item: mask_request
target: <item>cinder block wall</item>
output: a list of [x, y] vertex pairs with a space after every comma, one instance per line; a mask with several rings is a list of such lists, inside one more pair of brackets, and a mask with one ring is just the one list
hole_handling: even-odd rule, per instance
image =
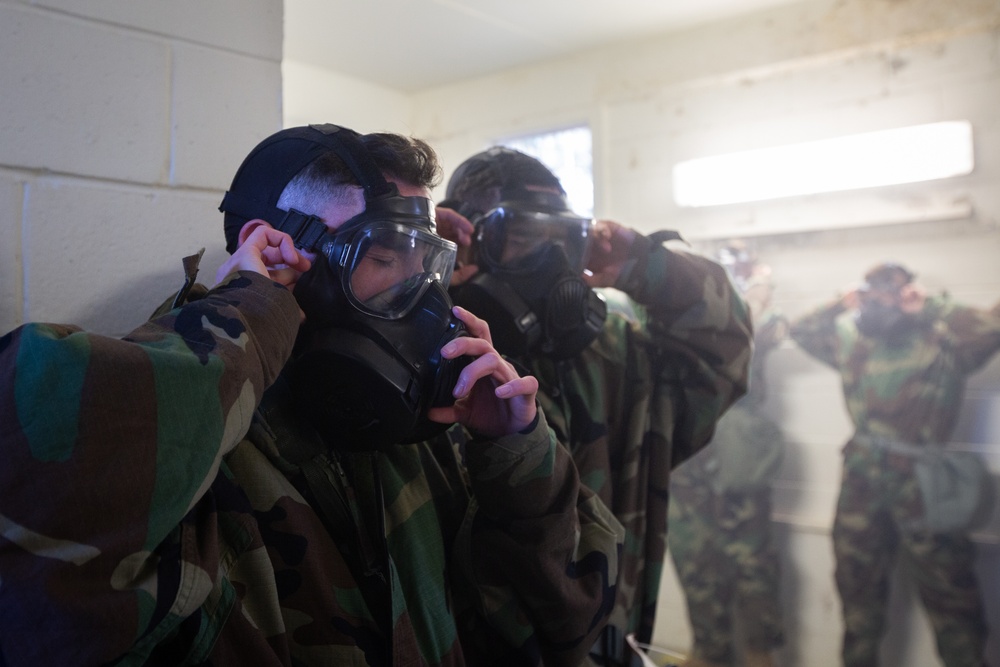
[[181, 281], [181, 257], [207, 247], [201, 279], [212, 282], [217, 265], [224, 259], [219, 202], [243, 156], [260, 139], [281, 127], [282, 0], [132, 1], [77, 0], [0, 0], [0, 257], [0, 331], [4, 332], [28, 320], [68, 322], [117, 336], [136, 326]]

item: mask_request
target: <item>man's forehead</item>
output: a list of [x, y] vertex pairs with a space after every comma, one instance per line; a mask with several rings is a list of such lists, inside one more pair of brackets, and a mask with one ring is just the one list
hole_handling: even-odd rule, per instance
[[871, 280], [866, 280], [863, 286], [866, 291], [888, 294], [896, 294], [907, 282], [903, 280], [891, 279]]
[[914, 275], [897, 263], [883, 263], [868, 271], [865, 276], [865, 283], [875, 289], [880, 289], [886, 291], [893, 291], [897, 290], [912, 280]]

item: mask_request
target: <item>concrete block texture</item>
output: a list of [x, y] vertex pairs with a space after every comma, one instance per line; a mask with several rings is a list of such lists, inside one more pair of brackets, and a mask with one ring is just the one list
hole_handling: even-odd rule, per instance
[[0, 5], [0, 90], [6, 91], [0, 98], [0, 165], [113, 179], [154, 183], [165, 177], [168, 163], [169, 101], [169, 45], [162, 40], [64, 16], [8, 5]]
[[122, 335], [139, 324], [182, 280], [180, 258], [206, 246], [202, 280], [211, 284], [225, 255], [218, 204], [242, 159], [258, 141], [281, 127], [281, 0], [252, 0], [248, 3], [68, 2], [0, 2], [0, 90], [0, 155], [0, 208], [5, 242], [0, 250], [0, 324], [6, 330], [26, 320], [68, 322], [111, 335]]
[[282, 56], [282, 36], [283, 0], [173, 0], [169, 2], [146, 0], [123, 2], [116, 0], [35, 0], [32, 4], [102, 23], [136, 29], [268, 59], [278, 62]]
[[93, 183], [76, 179], [44, 177], [28, 183], [24, 246], [25, 288], [28, 306], [24, 320], [72, 323], [99, 333], [121, 336], [142, 323], [157, 306], [183, 283], [182, 257], [207, 248], [199, 281], [213, 285], [217, 267], [225, 258], [221, 214], [216, 210], [222, 193], [180, 192]]
[[172, 186], [189, 186], [227, 189], [243, 159], [259, 141], [281, 128], [281, 62], [267, 60], [185, 44], [175, 44], [172, 49], [172, 161], [169, 181]]

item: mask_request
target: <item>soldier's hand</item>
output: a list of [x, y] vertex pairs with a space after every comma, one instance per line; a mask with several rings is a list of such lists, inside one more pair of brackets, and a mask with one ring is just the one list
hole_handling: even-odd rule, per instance
[[462, 370], [453, 392], [457, 400], [453, 406], [433, 408], [428, 412], [429, 419], [442, 423], [459, 422], [475, 433], [488, 437], [498, 437], [516, 433], [524, 429], [534, 421], [537, 412], [536, 397], [538, 386], [537, 379], [532, 376], [521, 377], [512, 364], [506, 361], [493, 347], [487, 323], [466, 310], [456, 306], [452, 312], [466, 325], [469, 335], [455, 339], [442, 348], [442, 356], [451, 360], [465, 354], [476, 358]]
[[639, 235], [636, 231], [610, 220], [598, 220], [595, 225], [587, 268], [589, 274], [584, 274], [584, 280], [592, 287], [609, 287], [615, 284], [628, 258], [628, 254], [632, 244]]
[[219, 282], [231, 273], [240, 270], [250, 270], [269, 277], [291, 289], [301, 274], [309, 269], [312, 262], [294, 246], [293, 241], [289, 235], [264, 224], [257, 226], [245, 239], [234, 253], [219, 269], [215, 280]]

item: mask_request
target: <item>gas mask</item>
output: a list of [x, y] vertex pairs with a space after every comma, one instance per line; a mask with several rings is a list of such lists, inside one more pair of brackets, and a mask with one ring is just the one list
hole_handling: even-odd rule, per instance
[[315, 266], [298, 281], [294, 293], [306, 316], [292, 360], [285, 370], [298, 404], [327, 439], [353, 448], [422, 441], [447, 427], [425, 419], [428, 408], [452, 404], [451, 391], [465, 362], [441, 358], [440, 349], [451, 340], [466, 333], [462, 324], [451, 314], [451, 302], [446, 288], [454, 263], [455, 245], [433, 234], [432, 204], [427, 199], [396, 197], [393, 206], [426, 207], [409, 221], [397, 211], [387, 220], [380, 202], [320, 240]]
[[524, 356], [535, 353], [556, 359], [572, 358], [587, 347], [601, 331], [606, 315], [606, 301], [582, 280], [594, 221], [578, 217], [567, 210], [563, 196], [542, 192], [525, 192], [517, 201], [503, 202], [482, 216], [472, 216], [476, 229], [474, 244], [479, 271], [472, 279], [452, 289], [453, 300], [488, 321], [494, 344], [500, 352], [514, 356]]
[[[874, 285], [866, 282], [859, 290], [859, 305], [854, 317], [855, 324], [859, 332], [866, 337], [891, 341], [901, 333], [908, 329], [913, 322], [914, 318], [901, 310], [898, 301], [900, 288], [893, 284], [885, 285]], [[892, 303], [886, 303], [885, 298], [886, 294], [893, 296]], [[875, 295], [880, 294], [882, 299]]]
[[[317, 126], [307, 139], [337, 153], [351, 169], [365, 191], [366, 210], [330, 232], [320, 219], [294, 210], [274, 212], [271, 225], [291, 235], [297, 247], [317, 253], [312, 268], [300, 278], [293, 292], [306, 316], [290, 360], [283, 371], [300, 414], [310, 421], [327, 443], [347, 449], [362, 450], [424, 440], [449, 427], [426, 419], [428, 408], [453, 404], [452, 390], [469, 358], [444, 359], [439, 352], [449, 341], [466, 334], [463, 324], [453, 316], [447, 286], [455, 263], [456, 245], [436, 234], [433, 202], [425, 198], [400, 196], [395, 185], [385, 181], [355, 133], [335, 126]], [[271, 159], [263, 168], [274, 167]]]
[[854, 318], [858, 331], [864, 336], [893, 342], [899, 336], [917, 326], [918, 318], [914, 315], [902, 311], [900, 304], [902, 289], [913, 281], [914, 274], [901, 265], [893, 262], [885, 262], [868, 271], [865, 276], [865, 282], [858, 290], [859, 306]]
[[887, 338], [897, 331], [906, 318], [905, 314], [895, 305], [888, 305], [874, 301], [868, 301], [861, 304], [854, 318], [858, 331], [864, 336], [872, 338]]

